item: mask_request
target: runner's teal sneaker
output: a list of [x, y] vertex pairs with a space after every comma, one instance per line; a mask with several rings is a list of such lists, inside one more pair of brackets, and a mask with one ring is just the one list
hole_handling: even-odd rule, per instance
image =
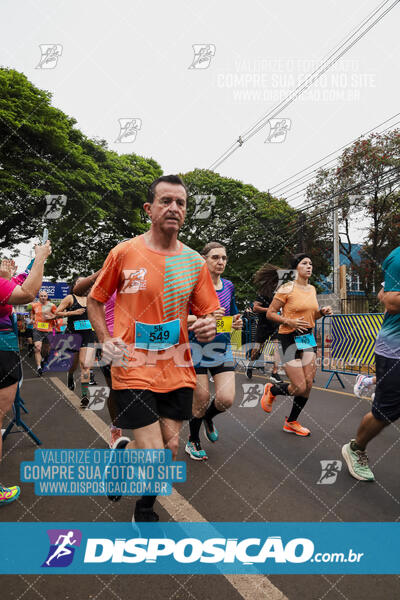
[[199, 441], [195, 441], [195, 442], [188, 441], [185, 447], [185, 452], [194, 460], [207, 460], [208, 458], [207, 454], [206, 453], [201, 447], [201, 445]]
[[217, 441], [219, 437], [218, 431], [211, 420], [209, 422], [204, 419], [205, 432], [206, 436], [210, 442], [214, 442], [213, 443]]
[[352, 450], [350, 443], [356, 440], [351, 440], [351, 442], [346, 444], [342, 447], [342, 455], [346, 462], [350, 473], [353, 477], [359, 480], [364, 481], [374, 481], [375, 477], [368, 465], [368, 459], [366, 451], [356, 450]]

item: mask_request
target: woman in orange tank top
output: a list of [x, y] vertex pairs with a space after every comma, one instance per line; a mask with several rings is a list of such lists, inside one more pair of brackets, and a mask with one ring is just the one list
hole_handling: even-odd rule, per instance
[[283, 364], [290, 383], [278, 384], [267, 383], [260, 403], [265, 412], [271, 412], [272, 405], [277, 395], [294, 396], [292, 409], [290, 415], [285, 420], [283, 431], [304, 437], [310, 435], [310, 430], [300, 425], [297, 420], [309, 397], [316, 372], [316, 343], [313, 333], [315, 321], [323, 316], [333, 314], [330, 306], [319, 308], [317, 299], [315, 287], [308, 283], [312, 273], [312, 262], [309, 255], [302, 253], [292, 257], [291, 268], [296, 270], [296, 279], [281, 286], [277, 291], [267, 313], [267, 317], [279, 324], [278, 339], [280, 343]]

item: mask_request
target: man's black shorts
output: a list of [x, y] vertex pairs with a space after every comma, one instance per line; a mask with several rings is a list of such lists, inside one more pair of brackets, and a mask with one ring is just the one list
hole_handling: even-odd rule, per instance
[[52, 335], [52, 331], [47, 331], [35, 329], [33, 329], [33, 342], [46, 342], [50, 344], [49, 336]]
[[375, 353], [376, 367], [376, 375], [377, 381], [375, 395], [372, 407], [372, 414], [377, 420], [392, 422], [400, 418], [400, 359], [388, 358]]
[[151, 424], [156, 422], [161, 418], [167, 418], [179, 421], [188, 420], [192, 418], [193, 388], [181, 388], [167, 393], [159, 393], [148, 390], [134, 389], [114, 390], [115, 396], [116, 407], [118, 411], [118, 416], [114, 425], [122, 429], [137, 429]]
[[20, 358], [19, 353], [14, 351], [0, 351], [0, 389], [6, 388], [18, 382], [21, 377], [21, 373]]

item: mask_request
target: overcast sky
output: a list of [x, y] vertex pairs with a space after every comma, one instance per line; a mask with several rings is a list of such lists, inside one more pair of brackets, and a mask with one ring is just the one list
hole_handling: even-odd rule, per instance
[[[42, 0], [19, 2], [3, 0], [1, 27], [1, 65], [21, 71], [37, 86], [53, 93], [53, 104], [77, 120], [77, 125], [87, 136], [102, 138], [118, 153], [133, 152], [156, 159], [166, 173], [209, 167], [237, 138], [272, 108], [333, 49], [380, 4], [375, 0], [280, 2], [266, 0], [202, 2], [184, 1], [152, 2], [88, 0]], [[304, 94], [279, 115], [291, 126], [281, 143], [264, 143], [270, 132], [269, 125], [264, 128], [216, 170], [222, 174], [266, 190], [399, 112], [398, 93], [399, 21], [400, 7], [396, 6], [325, 75]], [[118, 142], [120, 131], [119, 119], [140, 119], [136, 138]], [[38, 68], [41, 58], [40, 45], [57, 45], [58, 59], [48, 63], [52, 68]], [[206, 68], [192, 68], [195, 44], [210, 44], [212, 58], [195, 64]], [[301, 199], [288, 199], [295, 206]], [[360, 239], [360, 233], [354, 228], [354, 237]]]

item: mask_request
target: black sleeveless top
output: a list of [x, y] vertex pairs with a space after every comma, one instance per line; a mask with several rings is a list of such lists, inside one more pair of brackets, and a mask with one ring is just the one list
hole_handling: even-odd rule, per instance
[[68, 308], [68, 312], [73, 311], [80, 309], [85, 308], [85, 312], [79, 315], [73, 315], [67, 318], [67, 327], [68, 331], [72, 333], [75, 332], [74, 323], [75, 321], [88, 320], [88, 315], [87, 308], [80, 305], [75, 295], [72, 293], [73, 301], [73, 305]]

